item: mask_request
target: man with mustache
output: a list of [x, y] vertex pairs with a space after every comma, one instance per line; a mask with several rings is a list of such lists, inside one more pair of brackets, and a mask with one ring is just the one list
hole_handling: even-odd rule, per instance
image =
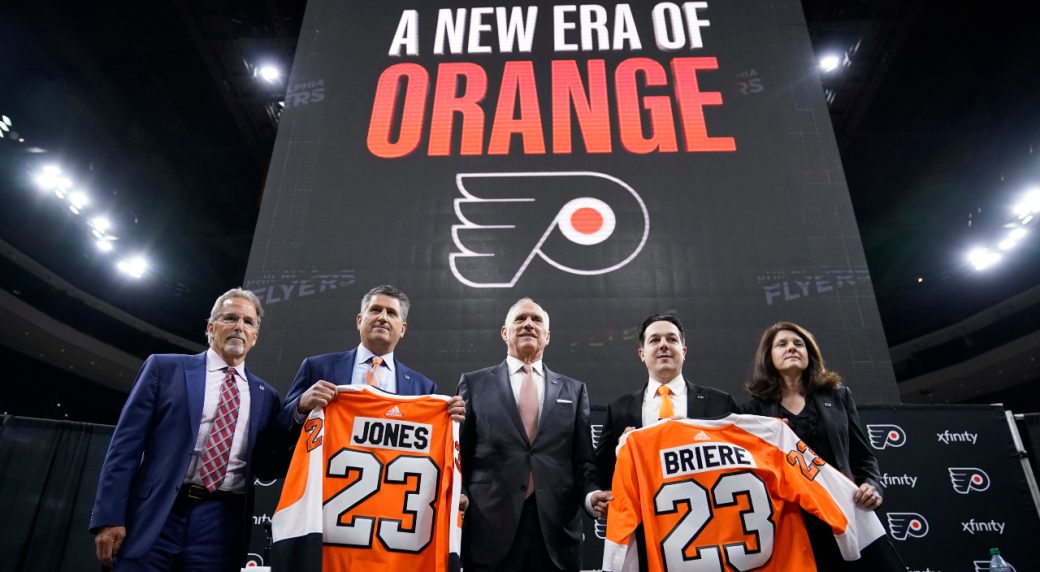
[[[407, 331], [407, 316], [410, 306], [409, 298], [399, 289], [391, 285], [382, 285], [374, 287], [362, 298], [360, 311], [356, 318], [356, 324], [360, 337], [360, 344], [352, 350], [309, 357], [303, 361], [287, 394], [284, 407], [285, 412], [293, 421], [289, 431], [294, 439], [307, 415], [314, 408], [327, 406], [337, 396], [336, 385], [367, 384], [374, 385], [388, 392], [403, 395], [425, 395], [437, 392], [436, 384], [424, 375], [410, 368], [395, 358], [394, 350]], [[456, 421], [463, 422], [465, 411], [461, 398], [455, 396], [447, 410]]]
[[145, 360], [123, 409], [105, 457], [89, 526], [95, 537], [97, 557], [104, 566], [112, 566], [116, 571], [153, 570], [238, 571], [244, 562], [251, 527], [254, 476], [273, 479], [281, 475], [264, 472], [266, 461], [275, 457], [275, 451], [284, 448], [284, 428], [289, 420], [282, 416], [278, 391], [248, 370], [243, 361], [257, 340], [263, 311], [257, 295], [237, 287], [222, 294], [213, 305], [206, 329], [209, 349], [197, 355], [153, 355]]
[[[738, 412], [734, 399], [727, 392], [696, 384], [683, 378], [682, 369], [687, 349], [682, 325], [677, 317], [666, 314], [653, 314], [643, 322], [639, 336], [638, 356], [647, 368], [649, 379], [638, 391], [618, 397], [607, 406], [606, 419], [596, 451], [596, 460], [602, 489], [610, 489], [616, 460], [615, 453], [620, 436], [629, 430], [652, 424], [662, 418], [680, 417], [693, 418], [716, 418]], [[595, 507], [598, 511], [607, 512], [607, 502], [602, 502]], [[641, 562], [646, 563], [645, 554], [641, 554]], [[636, 538], [642, 539], [641, 532]]]
[[463, 489], [470, 502], [463, 525], [463, 562], [466, 572], [532, 572], [577, 571], [580, 567], [582, 531], [578, 510], [606, 500], [607, 494], [597, 490], [589, 421], [589, 399], [585, 384], [547, 369], [541, 359], [549, 338], [549, 315], [530, 298], [523, 298], [509, 308], [500, 334], [507, 347], [507, 358], [497, 365], [461, 375], [458, 391], [466, 403], [466, 420], [460, 436]]

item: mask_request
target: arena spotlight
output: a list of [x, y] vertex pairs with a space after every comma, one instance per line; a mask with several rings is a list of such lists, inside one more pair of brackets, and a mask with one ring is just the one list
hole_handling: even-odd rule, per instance
[[88, 205], [90, 201], [89, 197], [83, 192], [78, 190], [76, 191], [72, 191], [68, 196], [68, 200], [70, 204], [69, 208], [73, 214], [80, 214], [84, 207]]
[[142, 256], [136, 255], [120, 260], [117, 264], [117, 269], [121, 272], [135, 279], [140, 279], [148, 269], [148, 261]]
[[1026, 192], [1018, 202], [1013, 207], [1013, 211], [1016, 217], [1022, 219], [1026, 217], [1040, 212], [1040, 188], [1033, 188]]
[[95, 241], [96, 246], [100, 252], [105, 253], [111, 252], [114, 247], [110, 239], [101, 238]]
[[997, 263], [1002, 259], [1002, 255], [987, 248], [983, 247], [977, 247], [972, 249], [968, 252], [966, 257], [969, 264], [971, 264], [976, 271], [983, 271]]
[[111, 223], [107, 217], [103, 216], [96, 216], [89, 221], [88, 225], [97, 233], [103, 234], [111, 228]]
[[263, 64], [258, 67], [256, 73], [258, 77], [269, 83], [274, 83], [279, 80], [281, 76], [281, 72], [279, 68], [271, 64]]
[[63, 185], [68, 179], [62, 175], [61, 168], [54, 164], [50, 164], [43, 167], [38, 174], [34, 177], [34, 181], [41, 190], [49, 191], [60, 185]]
[[833, 54], [826, 54], [819, 59], [819, 69], [825, 73], [829, 73], [838, 69], [841, 63], [841, 58], [839, 55]]

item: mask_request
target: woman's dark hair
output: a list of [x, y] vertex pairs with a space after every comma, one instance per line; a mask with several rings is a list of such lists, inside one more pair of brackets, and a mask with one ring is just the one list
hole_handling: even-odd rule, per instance
[[802, 338], [805, 343], [809, 362], [802, 379], [806, 393], [810, 394], [821, 389], [834, 389], [841, 385], [842, 379], [837, 373], [827, 370], [816, 340], [808, 330], [792, 322], [777, 322], [764, 331], [755, 356], [752, 376], [745, 385], [752, 397], [765, 401], [779, 401], [781, 397], [782, 376], [773, 363], [771, 351], [775, 337], [780, 331], [790, 331]]

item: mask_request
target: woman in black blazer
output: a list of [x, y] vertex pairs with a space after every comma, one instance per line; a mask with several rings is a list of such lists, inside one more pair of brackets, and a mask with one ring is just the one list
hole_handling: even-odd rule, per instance
[[[812, 334], [799, 325], [789, 322], [777, 322], [763, 333], [755, 358], [753, 373], [746, 386], [753, 399], [741, 407], [743, 413], [770, 416], [787, 420], [791, 428], [812, 450], [858, 485], [853, 499], [856, 505], [867, 510], [875, 510], [884, 502], [879, 487], [880, 473], [877, 460], [869, 446], [850, 391], [837, 373], [827, 370], [819, 348]], [[867, 562], [845, 562], [841, 556], [829, 526], [807, 513], [802, 512], [819, 571], [861, 570]], [[864, 558], [872, 561], [870, 570], [905, 570], [886, 536], [879, 541], [879, 547]]]

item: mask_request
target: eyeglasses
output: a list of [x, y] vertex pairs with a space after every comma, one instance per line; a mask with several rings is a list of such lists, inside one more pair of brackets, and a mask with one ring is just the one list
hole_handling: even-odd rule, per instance
[[226, 326], [236, 326], [240, 320], [246, 329], [254, 330], [258, 328], [259, 324], [258, 320], [248, 316], [244, 317], [233, 314], [225, 314], [217, 317], [215, 321]]

